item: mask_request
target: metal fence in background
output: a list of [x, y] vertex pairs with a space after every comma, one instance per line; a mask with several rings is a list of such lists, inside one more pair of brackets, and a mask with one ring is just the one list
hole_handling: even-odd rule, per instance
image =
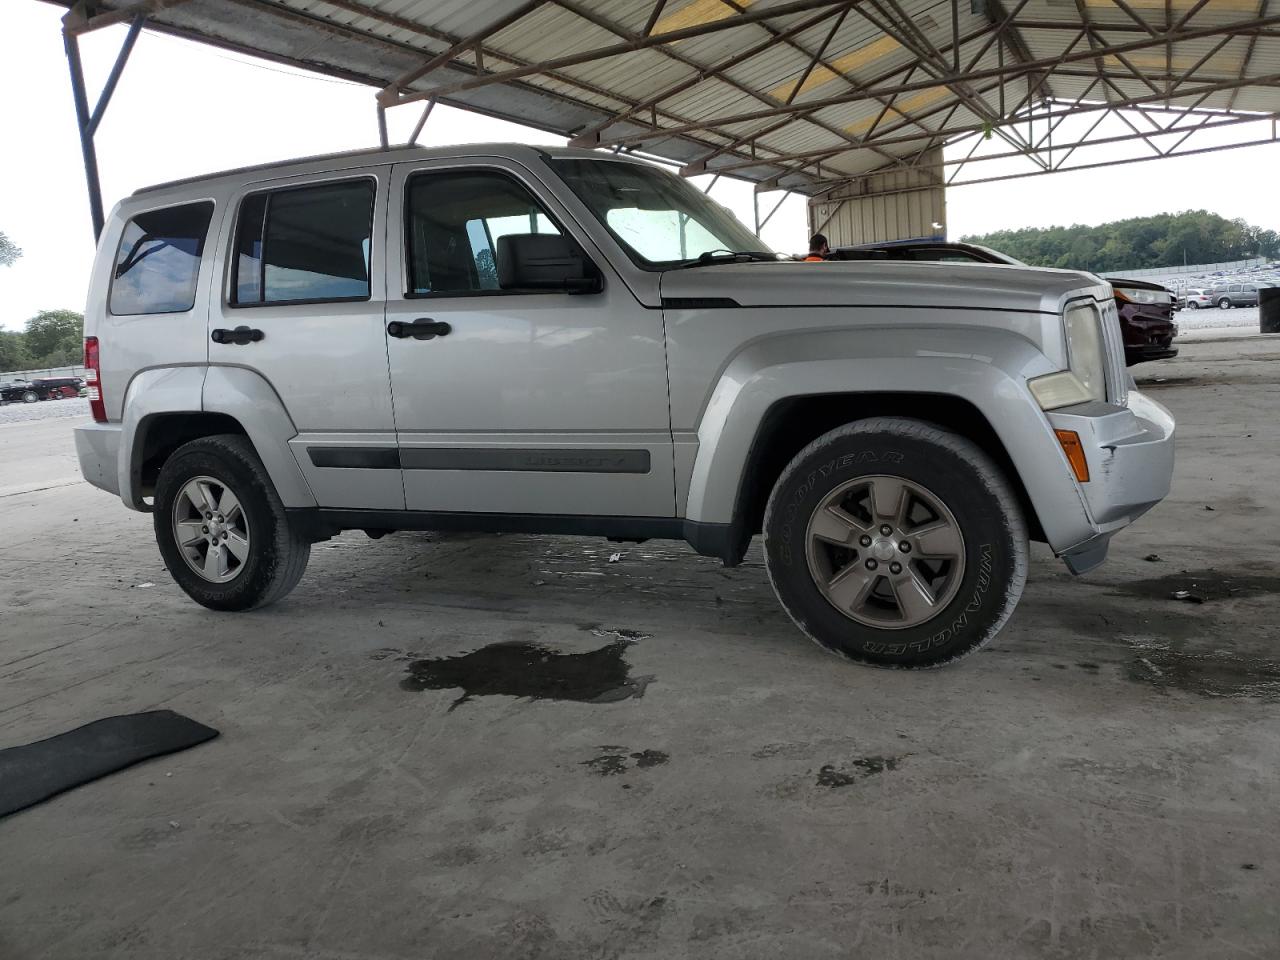
[[82, 365], [0, 372], [0, 384], [17, 380], [28, 380], [47, 377], [84, 377], [85, 369]]
[[1176, 289], [1189, 284], [1191, 278], [1210, 276], [1215, 273], [1232, 274], [1249, 272], [1258, 267], [1266, 267], [1271, 261], [1266, 258], [1256, 258], [1238, 261], [1208, 264], [1110, 271], [1111, 276], [1139, 279], [1148, 279]]

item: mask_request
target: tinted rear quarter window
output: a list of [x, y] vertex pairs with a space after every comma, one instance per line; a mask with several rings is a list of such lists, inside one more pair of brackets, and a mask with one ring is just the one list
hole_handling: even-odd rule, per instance
[[369, 270], [373, 206], [376, 186], [372, 180], [363, 179], [292, 188], [251, 195], [243, 201], [237, 226], [232, 294], [235, 305], [252, 305], [369, 299], [370, 293]]
[[126, 223], [116, 254], [109, 298], [109, 312], [114, 315], [131, 315], [185, 312], [193, 307], [200, 262], [214, 206], [212, 202], [206, 201], [152, 211], [137, 215]]

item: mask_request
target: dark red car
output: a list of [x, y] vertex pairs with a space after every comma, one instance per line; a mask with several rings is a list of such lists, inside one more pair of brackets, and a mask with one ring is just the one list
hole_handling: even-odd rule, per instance
[[[1106, 278], [1113, 288], [1118, 310], [1127, 365], [1176, 356], [1179, 350], [1172, 345], [1178, 329], [1173, 319], [1174, 295], [1164, 287], [1145, 281], [1116, 278]], [[915, 240], [833, 248], [828, 260], [899, 260], [923, 262], [970, 262], [1023, 265], [1020, 261], [981, 245], [942, 241]]]

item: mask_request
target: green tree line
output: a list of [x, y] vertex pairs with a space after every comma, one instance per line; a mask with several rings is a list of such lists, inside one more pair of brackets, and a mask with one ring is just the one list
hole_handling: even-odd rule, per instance
[[29, 319], [21, 332], [0, 330], [0, 372], [77, 365], [83, 360], [83, 315], [72, 310], [46, 310]]
[[1280, 258], [1280, 234], [1273, 230], [1253, 226], [1240, 219], [1232, 220], [1201, 210], [1119, 220], [1095, 226], [1075, 225], [998, 231], [982, 235], [962, 237], [964, 241], [987, 246], [1032, 265], [1085, 270], [1102, 273], [1118, 270], [1152, 268], [1225, 262], [1261, 257]]

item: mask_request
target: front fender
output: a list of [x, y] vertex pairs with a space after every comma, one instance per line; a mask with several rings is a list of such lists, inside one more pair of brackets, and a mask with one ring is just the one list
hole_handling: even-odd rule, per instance
[[[685, 517], [696, 523], [727, 524], [733, 521], [741, 477], [748, 466], [753, 441], [771, 406], [790, 398], [867, 393], [904, 393], [936, 396], [940, 405], [955, 397], [976, 406], [997, 434], [1017, 471], [1050, 545], [1057, 551], [1075, 545], [1092, 534], [1083, 494], [1046, 418], [1026, 387], [1026, 379], [1054, 371], [1053, 365], [1027, 338], [988, 328], [947, 328], [945, 339], [929, 329], [838, 330], [783, 334], [750, 343], [728, 363], [714, 388], [698, 425], [698, 450], [691, 474]], [[868, 343], [875, 344], [874, 355], [868, 355]]]

